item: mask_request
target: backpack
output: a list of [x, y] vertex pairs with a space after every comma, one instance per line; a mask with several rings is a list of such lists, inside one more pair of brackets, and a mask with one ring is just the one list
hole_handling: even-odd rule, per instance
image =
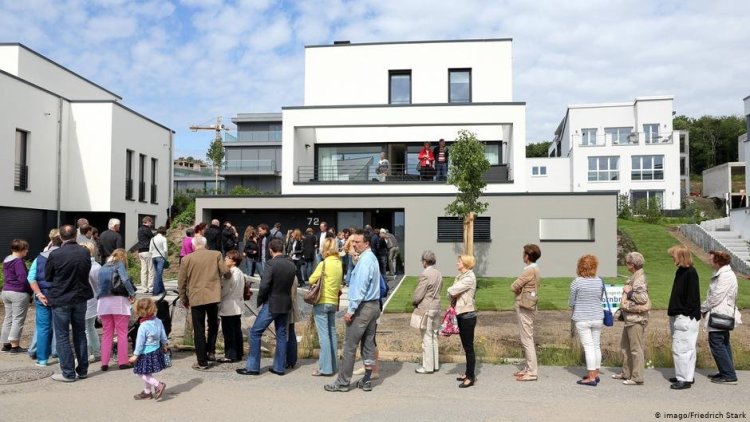
[[380, 273], [380, 300], [382, 300], [386, 298], [389, 292], [389, 287], [384, 276]]

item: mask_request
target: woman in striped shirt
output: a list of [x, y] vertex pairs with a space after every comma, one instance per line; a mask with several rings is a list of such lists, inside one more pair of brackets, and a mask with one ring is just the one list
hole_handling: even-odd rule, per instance
[[574, 323], [585, 354], [588, 374], [582, 379], [576, 382], [581, 385], [596, 386], [599, 381], [599, 369], [601, 365], [600, 335], [603, 324], [603, 313], [601, 300], [603, 289], [603, 280], [596, 275], [598, 267], [598, 259], [592, 255], [584, 255], [577, 262], [577, 278], [573, 280], [570, 288], [569, 305], [573, 310], [572, 319]]

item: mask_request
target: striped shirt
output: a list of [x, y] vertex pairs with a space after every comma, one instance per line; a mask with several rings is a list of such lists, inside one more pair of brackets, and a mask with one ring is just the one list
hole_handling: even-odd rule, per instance
[[603, 293], [603, 280], [596, 276], [592, 278], [584, 278], [578, 277], [574, 279], [570, 287], [569, 306], [574, 309], [572, 319], [574, 321], [591, 321], [603, 319], [602, 299]]

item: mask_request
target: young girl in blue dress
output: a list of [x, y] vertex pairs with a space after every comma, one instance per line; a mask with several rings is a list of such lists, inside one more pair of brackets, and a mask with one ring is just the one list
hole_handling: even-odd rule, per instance
[[144, 380], [144, 390], [134, 396], [135, 400], [154, 399], [160, 399], [167, 385], [152, 376], [166, 367], [165, 356], [167, 352], [167, 337], [162, 321], [155, 317], [156, 309], [154, 301], [149, 298], [141, 298], [136, 302], [135, 311], [140, 323], [133, 355], [130, 359], [130, 363], [135, 365], [133, 371]]

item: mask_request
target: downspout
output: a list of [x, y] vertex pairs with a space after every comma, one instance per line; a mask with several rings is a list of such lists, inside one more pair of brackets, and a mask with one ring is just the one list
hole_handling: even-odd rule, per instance
[[61, 178], [62, 148], [62, 125], [63, 101], [62, 97], [58, 97], [58, 111], [57, 150], [57, 159], [56, 192], [56, 215], [57, 227], [60, 227], [61, 223], [61, 187], [62, 183]]
[[174, 132], [170, 130], [169, 151], [168, 169], [169, 169], [168, 195], [168, 199], [167, 203], [168, 207], [167, 211], [168, 221], [171, 221], [172, 217], [173, 194], [174, 194], [173, 190], [174, 188], [173, 183], [173, 168], [174, 164], [173, 159], [173, 146]]

